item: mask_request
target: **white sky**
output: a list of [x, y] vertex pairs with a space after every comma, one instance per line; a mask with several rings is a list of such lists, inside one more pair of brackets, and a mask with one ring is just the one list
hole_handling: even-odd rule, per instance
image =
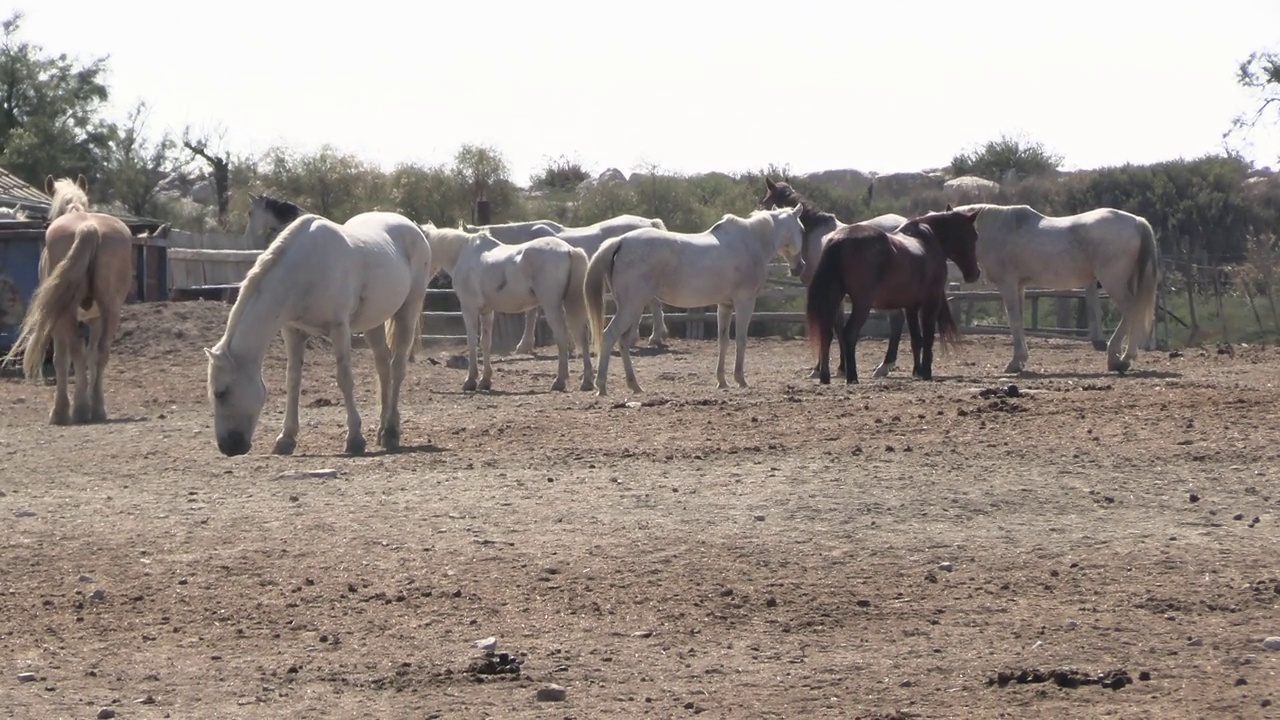
[[[492, 144], [506, 156], [519, 183], [548, 158], [567, 153], [597, 173], [612, 165], [629, 173], [643, 162], [680, 172], [737, 171], [787, 163], [797, 172], [852, 167], [867, 171], [918, 170], [947, 164], [954, 153], [1005, 133], [1036, 139], [1065, 156], [1067, 168], [1151, 162], [1218, 151], [1232, 116], [1252, 105], [1235, 81], [1236, 66], [1250, 51], [1280, 46], [1280, 3], [1275, 0], [1157, 3], [1146, 0], [1080, 0], [1070, 3], [982, 0], [960, 2], [811, 0], [672, 1], [371, 0], [342, 4], [225, 0], [209, 3], [126, 0], [26, 0], [23, 36], [51, 51], [82, 57], [110, 54], [113, 112], [122, 115], [139, 98], [150, 102], [154, 129], [223, 126], [231, 149], [257, 152], [278, 143], [309, 151], [327, 142], [388, 167], [398, 161], [447, 162], [463, 142]], [[1242, 150], [1260, 165], [1278, 165], [1280, 128], [1256, 129]]]

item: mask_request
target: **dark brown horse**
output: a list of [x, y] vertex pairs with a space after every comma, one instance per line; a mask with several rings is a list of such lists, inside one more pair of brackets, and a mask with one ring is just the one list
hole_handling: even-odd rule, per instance
[[980, 275], [975, 249], [978, 236], [974, 223], [977, 212], [954, 211], [948, 204], [946, 211], [913, 218], [893, 233], [860, 223], [841, 227], [829, 235], [808, 288], [806, 312], [810, 341], [816, 343], [819, 355], [819, 377], [821, 384], [830, 384], [830, 347], [837, 316], [846, 295], [853, 304], [839, 338], [847, 383], [857, 383], [855, 351], [859, 332], [872, 309], [888, 310], [903, 309], [912, 340], [913, 376], [931, 380], [934, 338], [939, 332], [945, 344], [959, 335], [946, 298], [947, 259], [959, 266], [966, 283], [976, 282]]

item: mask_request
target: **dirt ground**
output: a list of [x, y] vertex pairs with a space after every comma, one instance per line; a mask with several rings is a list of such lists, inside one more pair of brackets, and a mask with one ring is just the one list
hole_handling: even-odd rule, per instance
[[[1280, 349], [1256, 347], [1144, 353], [1128, 376], [1103, 373], [1104, 356], [1081, 343], [1032, 340], [1030, 374], [1002, 376], [1011, 351], [1005, 338], [972, 339], [937, 361], [935, 382], [869, 378], [884, 342], [862, 343], [863, 384], [821, 386], [806, 378], [811, 355], [803, 341], [752, 338], [747, 353], [749, 389], [715, 390], [713, 342], [683, 341], [635, 360], [646, 393], [629, 398], [615, 357], [609, 398], [549, 391], [555, 360], [507, 357], [497, 363], [493, 393], [461, 393], [465, 371], [443, 363], [454, 349], [429, 348], [411, 368], [405, 392], [405, 453], [343, 458], [344, 413], [325, 349], [311, 351], [304, 379], [303, 431], [294, 457], [267, 455], [283, 415], [283, 349], [276, 341], [265, 374], [271, 397], [250, 456], [226, 459], [215, 449], [201, 348], [221, 336], [227, 305], [189, 303], [129, 306], [107, 386], [110, 425], [47, 427], [51, 388], [7, 377], [0, 384], [0, 714], [26, 718], [90, 718], [109, 705], [119, 718], [517, 717], [908, 718], [1280, 717], [1280, 652], [1263, 648], [1263, 637], [1280, 635], [1280, 393], [1275, 385]], [[369, 351], [358, 350], [358, 392], [371, 451], [378, 421]], [[550, 682], [567, 689], [566, 700], [539, 702], [534, 694]], [[471, 641], [493, 636], [504, 658], [485, 659]], [[337, 470], [336, 477], [279, 476], [284, 471]]]

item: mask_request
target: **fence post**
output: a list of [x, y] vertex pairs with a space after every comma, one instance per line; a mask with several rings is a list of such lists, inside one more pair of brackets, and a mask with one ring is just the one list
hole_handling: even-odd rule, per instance
[[488, 225], [491, 221], [491, 211], [490, 202], [483, 197], [476, 200], [474, 210], [474, 225]]

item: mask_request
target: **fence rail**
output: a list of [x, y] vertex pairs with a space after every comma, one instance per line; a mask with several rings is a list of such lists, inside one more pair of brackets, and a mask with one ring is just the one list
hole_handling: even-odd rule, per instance
[[[262, 251], [244, 248], [244, 239], [234, 236], [201, 236], [175, 231], [170, 237], [168, 255], [170, 292], [174, 299], [202, 297], [234, 301], [240, 283]], [[462, 319], [452, 289], [428, 289], [424, 306], [422, 343], [465, 342]], [[1027, 289], [1025, 296], [1032, 309], [1032, 321], [1025, 333], [1030, 336], [1085, 340], [1088, 331], [1077, 327], [1038, 327], [1038, 302], [1046, 297], [1061, 302], [1075, 301], [1082, 306], [1085, 295], [1084, 289], [1070, 290]], [[664, 320], [670, 325], [682, 326], [684, 337], [700, 338], [715, 334], [716, 307], [709, 306], [702, 308], [677, 309], [664, 313]], [[789, 276], [786, 263], [770, 264], [770, 284], [759, 297], [763, 299], [786, 299], [802, 297], [805, 289], [797, 279]], [[508, 352], [523, 333], [524, 315], [500, 315], [495, 321], [493, 348], [497, 352]], [[1000, 292], [992, 290], [964, 290], [954, 283], [948, 299], [962, 308], [957, 317], [970, 318], [974, 303], [1002, 303]], [[752, 326], [766, 325], [776, 334], [780, 325], [803, 325], [805, 319], [803, 311], [767, 310], [753, 313]], [[960, 331], [965, 334], [1009, 334], [1008, 326], [965, 322]], [[876, 311], [863, 331], [869, 335], [885, 335], [888, 329], [886, 316]], [[550, 343], [551, 333], [544, 320], [539, 320], [537, 336], [539, 344]], [[649, 326], [653, 318], [647, 311], [642, 317], [642, 324]], [[606, 293], [606, 309], [612, 311], [612, 297]], [[1099, 299], [1107, 299], [1106, 293], [1099, 292]]]

